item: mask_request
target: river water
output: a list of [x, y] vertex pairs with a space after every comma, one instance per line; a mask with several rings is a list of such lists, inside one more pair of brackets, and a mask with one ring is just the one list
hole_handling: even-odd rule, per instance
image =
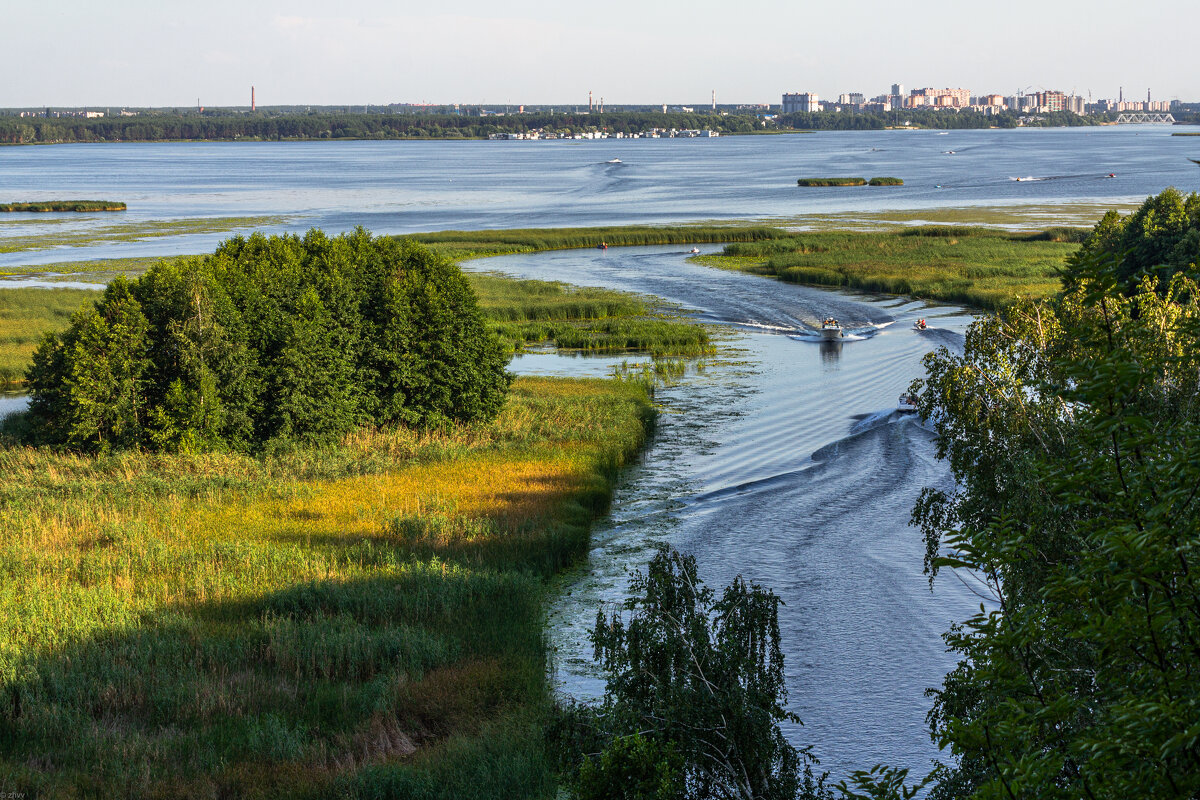
[[[702, 139], [499, 142], [482, 141], [103, 144], [0, 148], [0, 192], [10, 200], [105, 199], [127, 202], [129, 211], [120, 214], [4, 215], [0, 219], [0, 266], [82, 259], [209, 252], [228, 232], [190, 233], [153, 226], [166, 221], [219, 217], [281, 216], [263, 227], [270, 232], [303, 231], [314, 226], [336, 233], [361, 225], [381, 235], [457, 229], [577, 226], [749, 219], [804, 226], [814, 214], [868, 214], [891, 210], [922, 212], [948, 208], [1038, 208], [1030, 224], [1049, 224], [1078, 204], [1131, 204], [1171, 184], [1194, 190], [1200, 183], [1200, 172], [1186, 157], [1200, 158], [1200, 138], [1172, 137], [1173, 126], [1116, 126], [1100, 128], [937, 131], [830, 132], [776, 136], [745, 136]], [[800, 189], [797, 177], [900, 176], [904, 187]], [[83, 246], [81, 241], [7, 253], [5, 239], [82, 234], [106, 237], [108, 242]]]
[[[953, 579], [942, 580], [932, 592], [922, 571], [923, 545], [918, 531], [907, 525], [910, 510], [922, 486], [949, 488], [948, 470], [935, 459], [931, 434], [915, 417], [896, 412], [897, 396], [921, 373], [920, 358], [939, 344], [958, 349], [971, 317], [958, 308], [829, 292], [689, 264], [684, 250], [670, 247], [557, 252], [489, 259], [466, 265], [513, 274], [658, 295], [727, 330], [729, 354], [677, 386], [659, 390], [660, 428], [646, 455], [621, 480], [610, 518], [598, 525], [587, 565], [570, 577], [550, 616], [559, 691], [580, 698], [595, 698], [604, 690], [586, 639], [599, 605], [623, 598], [630, 571], [644, 566], [656, 542], [667, 542], [696, 556], [704, 579], [717, 589], [739, 573], [774, 590], [786, 602], [780, 613], [791, 708], [804, 722], [785, 732], [796, 745], [810, 744], [835, 775], [883, 762], [920, 771], [937, 755], [923, 724], [930, 701], [923, 695], [954, 665], [939, 636], [952, 622], [969, 616], [980, 601]], [[827, 315], [835, 315], [849, 332], [842, 343], [821, 343], [813, 328]], [[931, 329], [918, 333], [911, 325], [922, 316]]]

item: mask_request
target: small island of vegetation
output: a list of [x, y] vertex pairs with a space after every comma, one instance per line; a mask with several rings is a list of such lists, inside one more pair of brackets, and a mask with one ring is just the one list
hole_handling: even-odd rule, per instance
[[859, 177], [828, 177], [826, 178], [801, 178], [797, 180], [797, 185], [803, 187], [830, 187], [853, 186], [863, 186], [867, 184], [866, 179]]
[[122, 202], [99, 200], [53, 200], [36, 202], [23, 202], [0, 204], [0, 212], [111, 212], [127, 210], [126, 204]]
[[904, 184], [902, 179], [894, 177], [872, 177], [869, 182], [869, 186], [899, 186]]

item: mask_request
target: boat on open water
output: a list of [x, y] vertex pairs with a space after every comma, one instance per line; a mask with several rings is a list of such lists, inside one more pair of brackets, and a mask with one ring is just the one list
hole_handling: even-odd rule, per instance
[[831, 317], [826, 317], [822, 323], [821, 330], [822, 340], [836, 340], [840, 339], [844, 336], [843, 329], [835, 318]]

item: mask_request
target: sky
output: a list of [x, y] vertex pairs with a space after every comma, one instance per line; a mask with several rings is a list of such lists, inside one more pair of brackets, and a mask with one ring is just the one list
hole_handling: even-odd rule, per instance
[[974, 95], [1052, 89], [1115, 98], [1121, 86], [1127, 98], [1200, 101], [1200, 73], [1193, 56], [1200, 15], [1199, 0], [1008, 0], [1003, 4], [936, 0], [801, 3], [793, 0], [593, 0], [458, 0], [444, 4], [398, 0], [288, 0], [207, 0], [197, 3], [174, 0], [54, 0], [32, 4], [5, 0], [0, 19], [0, 107], [246, 106], [254, 84], [258, 105], [341, 105], [423, 103], [586, 105], [589, 91], [609, 104], [706, 104], [715, 89], [718, 103], [779, 103], [783, 92], [811, 91], [826, 99], [843, 92], [886, 93], [891, 85], [967, 88]]

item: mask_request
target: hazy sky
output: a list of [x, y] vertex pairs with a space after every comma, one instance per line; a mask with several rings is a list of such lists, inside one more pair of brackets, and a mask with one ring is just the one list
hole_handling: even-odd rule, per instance
[[1200, 20], [1200, 0], [1009, 0], [1000, 4], [941, 0], [796, 2], [792, 0], [591, 0], [460, 0], [450, 3], [367, 0], [263, 2], [256, 0], [207, 0], [187, 4], [173, 0], [47, 0], [31, 3], [4, 0], [0, 21], [0, 106], [122, 106], [247, 105], [253, 83], [259, 104], [470, 103], [586, 104], [589, 89], [609, 103], [706, 103], [715, 88], [718, 102], [779, 102], [784, 91], [815, 91], [824, 98], [842, 92], [884, 93], [890, 85], [964, 87], [976, 94], [1046, 88], [1110, 98], [1124, 85], [1126, 98], [1144, 99], [1148, 87], [1157, 99], [1200, 100], [1200, 70], [1194, 57]]

